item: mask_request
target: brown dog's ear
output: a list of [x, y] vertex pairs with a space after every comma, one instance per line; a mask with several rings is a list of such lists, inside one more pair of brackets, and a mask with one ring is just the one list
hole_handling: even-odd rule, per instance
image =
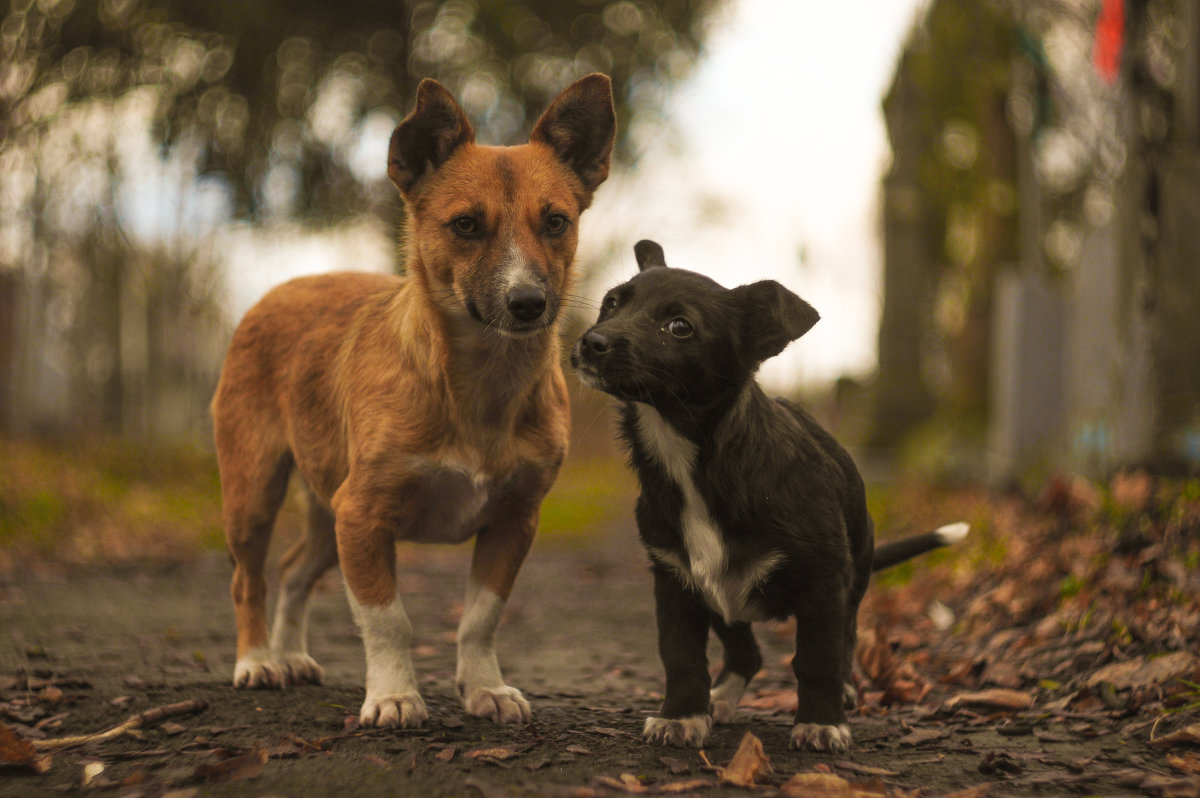
[[734, 288], [731, 293], [740, 305], [742, 325], [742, 340], [745, 353], [758, 364], [782, 352], [788, 344], [805, 334], [820, 318], [818, 312], [805, 301], [776, 281], [766, 280]]
[[460, 145], [474, 141], [474, 131], [461, 108], [447, 90], [435, 80], [425, 78], [418, 86], [415, 108], [395, 129], [390, 140], [388, 160], [388, 176], [401, 192], [407, 195], [420, 178], [441, 166]]
[[605, 74], [593, 73], [580, 79], [566, 88], [548, 107], [534, 127], [529, 140], [549, 145], [560, 160], [572, 169], [579, 178], [589, 195], [605, 180], [608, 175], [616, 128], [616, 121], [610, 80]]
[[657, 268], [666, 267], [665, 257], [662, 247], [657, 243], [651, 240], [640, 240], [634, 246], [635, 259], [641, 272], [651, 268]]

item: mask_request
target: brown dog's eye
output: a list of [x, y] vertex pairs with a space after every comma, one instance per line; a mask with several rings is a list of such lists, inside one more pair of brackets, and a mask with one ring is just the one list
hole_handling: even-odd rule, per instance
[[471, 238], [476, 237], [479, 232], [479, 227], [477, 221], [471, 216], [464, 215], [454, 218], [451, 222], [451, 226], [454, 232], [462, 237]]
[[566, 216], [562, 214], [551, 214], [546, 219], [545, 226], [545, 230], [548, 235], [555, 236], [560, 235], [566, 231], [568, 224], [568, 220]]
[[689, 322], [682, 318], [677, 318], [670, 321], [665, 325], [664, 329], [672, 335], [678, 338], [687, 338], [692, 335], [693, 329]]

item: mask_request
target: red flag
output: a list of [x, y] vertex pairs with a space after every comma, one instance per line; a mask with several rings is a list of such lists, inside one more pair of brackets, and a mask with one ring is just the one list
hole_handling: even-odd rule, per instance
[[1112, 84], [1116, 82], [1119, 75], [1121, 57], [1125, 36], [1125, 17], [1123, 0], [1104, 0], [1097, 19], [1093, 51], [1093, 62], [1098, 73], [1105, 82]]

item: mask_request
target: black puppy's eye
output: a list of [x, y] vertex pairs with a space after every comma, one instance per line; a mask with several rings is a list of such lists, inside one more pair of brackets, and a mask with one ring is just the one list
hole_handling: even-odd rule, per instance
[[617, 305], [617, 297], [613, 294], [609, 294], [603, 298], [601, 306], [601, 311], [607, 313], [615, 309]]
[[479, 225], [474, 217], [467, 215], [463, 215], [454, 218], [451, 222], [451, 227], [454, 232], [460, 236], [466, 238], [473, 238], [479, 235]]
[[693, 329], [690, 323], [686, 320], [682, 318], [677, 318], [668, 322], [664, 325], [664, 329], [673, 336], [681, 339], [690, 337], [693, 333]]
[[545, 222], [545, 232], [551, 236], [558, 236], [564, 233], [568, 226], [569, 221], [565, 215], [556, 213], [548, 216]]

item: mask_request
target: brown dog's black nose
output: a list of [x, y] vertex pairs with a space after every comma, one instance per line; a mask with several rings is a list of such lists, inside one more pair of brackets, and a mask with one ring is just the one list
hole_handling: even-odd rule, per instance
[[529, 322], [540, 318], [546, 309], [546, 296], [541, 288], [530, 286], [513, 288], [506, 296], [508, 310], [517, 320]]
[[602, 356], [608, 353], [612, 346], [611, 340], [601, 333], [595, 330], [590, 330], [583, 335], [580, 341], [583, 350], [583, 354], [590, 357], [597, 356]]

